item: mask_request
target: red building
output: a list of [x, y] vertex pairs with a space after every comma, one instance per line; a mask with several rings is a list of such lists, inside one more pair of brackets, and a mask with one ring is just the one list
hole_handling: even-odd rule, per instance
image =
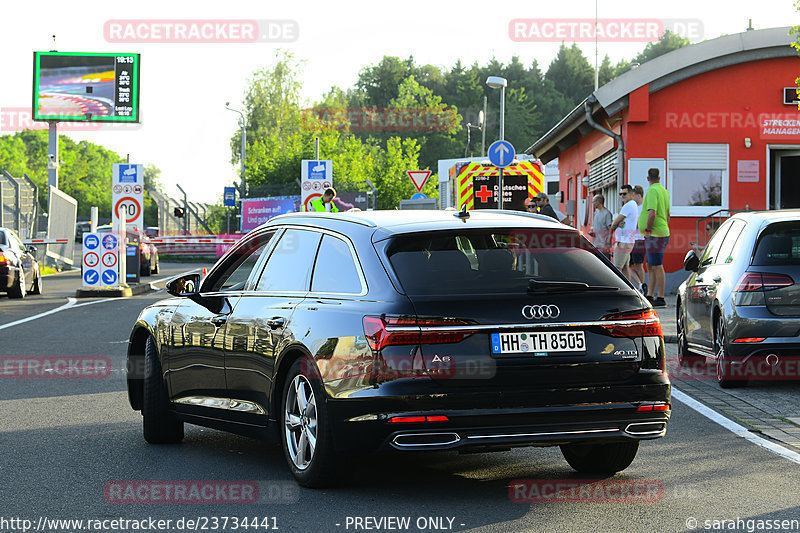
[[546, 163], [558, 157], [560, 191], [564, 191], [562, 210], [572, 215], [573, 224], [587, 231], [591, 223], [591, 195], [602, 193], [611, 212], [619, 213], [618, 187], [625, 183], [647, 187], [647, 168], [658, 167], [671, 199], [670, 240], [664, 263], [668, 277], [667, 288], [669, 292], [685, 278], [681, 260], [695, 241], [701, 246], [707, 241], [706, 223], [730, 216], [730, 210], [800, 208], [800, 122], [795, 81], [800, 74], [800, 61], [787, 28], [754, 30], [710, 40], [670, 52], [629, 71], [594, 92], [526, 151]]

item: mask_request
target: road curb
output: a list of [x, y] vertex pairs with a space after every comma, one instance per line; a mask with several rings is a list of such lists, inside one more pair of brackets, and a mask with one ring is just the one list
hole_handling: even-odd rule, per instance
[[133, 284], [127, 287], [93, 288], [80, 288], [76, 290], [75, 298], [102, 298], [129, 297], [157, 290], [151, 283], [140, 283], [138, 284]]

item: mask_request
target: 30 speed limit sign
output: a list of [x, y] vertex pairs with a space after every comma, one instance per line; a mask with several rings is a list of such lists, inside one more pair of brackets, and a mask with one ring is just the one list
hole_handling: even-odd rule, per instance
[[142, 229], [143, 225], [142, 207], [144, 202], [143, 193], [144, 178], [143, 173], [143, 165], [119, 163], [113, 165], [112, 188], [112, 221], [115, 228], [123, 215], [128, 223]]

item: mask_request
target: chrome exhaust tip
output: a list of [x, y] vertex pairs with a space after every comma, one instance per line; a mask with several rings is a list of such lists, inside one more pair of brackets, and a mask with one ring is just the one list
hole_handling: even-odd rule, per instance
[[440, 433], [416, 433], [400, 434], [396, 435], [392, 441], [392, 445], [399, 449], [417, 448], [421, 447], [430, 448], [447, 446], [458, 443], [461, 439], [457, 433], [451, 432], [442, 432]]
[[766, 361], [769, 366], [774, 367], [778, 365], [779, 361], [779, 357], [775, 354], [770, 354], [766, 357]]
[[656, 421], [658, 422], [645, 422], [629, 424], [625, 429], [625, 433], [634, 436], [654, 436], [662, 434], [666, 431], [666, 422]]

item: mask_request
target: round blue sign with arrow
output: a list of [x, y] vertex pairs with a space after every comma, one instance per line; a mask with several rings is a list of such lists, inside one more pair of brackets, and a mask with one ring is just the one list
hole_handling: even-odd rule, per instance
[[96, 270], [86, 270], [83, 277], [86, 285], [94, 285], [98, 283], [100, 278], [100, 273]]
[[490, 161], [494, 166], [501, 168], [511, 165], [516, 154], [513, 145], [507, 141], [499, 140], [493, 143], [489, 148], [488, 153]]
[[105, 285], [112, 285], [116, 283], [117, 279], [117, 273], [113, 270], [104, 270], [102, 274], [102, 279]]

